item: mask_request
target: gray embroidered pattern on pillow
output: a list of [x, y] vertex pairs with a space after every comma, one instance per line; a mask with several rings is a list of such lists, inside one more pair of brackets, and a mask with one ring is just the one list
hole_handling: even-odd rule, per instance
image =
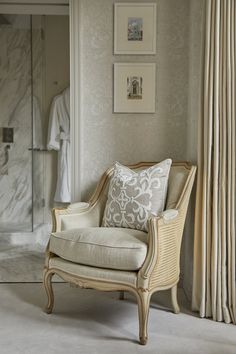
[[164, 210], [167, 192], [168, 180], [170, 168], [172, 163], [171, 159], [166, 159], [160, 163], [150, 167], [150, 168], [136, 172], [117, 162], [115, 164], [113, 175], [111, 178], [109, 187], [108, 196], [103, 219], [103, 226], [108, 227], [120, 227], [131, 228], [146, 231], [148, 230], [147, 225], [148, 218], [151, 216], [156, 216]]

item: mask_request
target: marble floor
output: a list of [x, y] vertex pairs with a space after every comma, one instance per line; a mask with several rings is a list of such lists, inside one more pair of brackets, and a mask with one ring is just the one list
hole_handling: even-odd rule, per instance
[[124, 301], [119, 301], [117, 293], [105, 293], [88, 290], [73, 288], [66, 284], [57, 284], [53, 285], [55, 293], [55, 305], [54, 312], [50, 315], [45, 314], [42, 310], [45, 304], [46, 298], [41, 284], [0, 284], [0, 318], [5, 320], [0, 323], [0, 350], [1, 354], [83, 354], [128, 354], [136, 354], [140, 353], [153, 354], [235, 354], [236, 343], [235, 326], [218, 323], [206, 319], [202, 319], [188, 310], [189, 306], [186, 301], [183, 292], [180, 292], [181, 313], [177, 316], [169, 310], [170, 303], [168, 294], [164, 292], [158, 296], [154, 295], [152, 301], [149, 319], [149, 343], [144, 347], [138, 344], [138, 323], [137, 308], [134, 298], [129, 294]]
[[0, 282], [20, 282], [41, 282], [44, 262], [44, 249], [38, 245], [27, 244], [25, 245], [5, 245], [1, 244], [0, 259]]
[[22, 233], [0, 233], [0, 283], [5, 282], [41, 282], [44, 263], [44, 257], [46, 245], [48, 240], [51, 227], [50, 225], [45, 225], [37, 228], [33, 233], [29, 232]]
[[0, 225], [0, 233], [14, 233], [25, 232], [23, 231], [28, 230], [28, 232], [31, 232], [32, 226], [31, 222], [27, 223], [23, 223], [21, 224], [17, 222], [18, 223], [12, 223], [14, 222], [8, 223], [1, 222]]

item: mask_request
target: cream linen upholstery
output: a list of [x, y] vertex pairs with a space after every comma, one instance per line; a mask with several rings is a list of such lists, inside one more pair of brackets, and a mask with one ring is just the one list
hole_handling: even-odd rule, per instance
[[79, 228], [60, 232], [52, 233], [50, 239], [49, 251], [69, 261], [90, 266], [104, 268], [122, 270], [130, 270], [134, 271], [140, 269], [146, 257], [147, 249], [147, 233], [133, 229], [119, 228], [93, 227], [89, 228]]
[[182, 192], [188, 175], [187, 171], [180, 166], [176, 166], [171, 168], [169, 176], [168, 186], [168, 190], [166, 202], [166, 208], [164, 209], [170, 209], [175, 208]]
[[[106, 204], [110, 177], [112, 176], [113, 168], [108, 169], [101, 178], [94, 194], [87, 204], [75, 203], [64, 209], [53, 209], [53, 231], [46, 252], [44, 275], [44, 285], [48, 298], [46, 312], [51, 313], [53, 308], [54, 300], [51, 278], [56, 274], [66, 281], [84, 288], [92, 288], [104, 291], [120, 291], [122, 299], [125, 290], [133, 293], [137, 300], [139, 312], [139, 335], [141, 344], [147, 344], [147, 328], [150, 300], [153, 293], [170, 288], [173, 308], [175, 313], [179, 312], [177, 300], [177, 287], [180, 271], [180, 248], [189, 199], [195, 177], [196, 167], [184, 162], [174, 162], [171, 166], [169, 178], [166, 205], [163, 212], [159, 215], [150, 217], [148, 221], [148, 233], [143, 232], [132, 229], [106, 228], [106, 232], [101, 226], [104, 210]], [[139, 171], [155, 165], [157, 163], [146, 162], [135, 165], [127, 166], [135, 171]], [[109, 243], [109, 251], [104, 248], [104, 241]], [[116, 267], [119, 269], [110, 269], [111, 265]], [[85, 262], [85, 266], [76, 262]], [[80, 229], [75, 232], [71, 229]], [[131, 271], [125, 269], [136, 269]], [[121, 250], [122, 245], [126, 246]]]

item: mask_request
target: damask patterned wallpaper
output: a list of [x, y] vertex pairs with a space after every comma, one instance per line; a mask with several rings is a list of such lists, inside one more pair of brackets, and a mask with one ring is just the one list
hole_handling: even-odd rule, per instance
[[[113, 55], [113, 5], [115, 1], [107, 0], [81, 0], [81, 77], [82, 97], [81, 101], [82, 155], [81, 181], [82, 185], [82, 198], [87, 200], [102, 172], [116, 160], [124, 164], [138, 162], [143, 160], [156, 161], [169, 157], [175, 160], [185, 160], [187, 155], [188, 88], [189, 78], [189, 22], [190, 0], [157, 0], [157, 55], [141, 56]], [[157, 70], [156, 84], [156, 114], [113, 114], [113, 66], [114, 62], [155, 62]]]

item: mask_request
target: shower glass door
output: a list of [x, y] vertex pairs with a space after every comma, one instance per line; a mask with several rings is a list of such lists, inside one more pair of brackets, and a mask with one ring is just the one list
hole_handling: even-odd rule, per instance
[[32, 18], [28, 15], [0, 15], [0, 232], [7, 232], [32, 231], [33, 227], [33, 184], [32, 180], [33, 152], [33, 114], [32, 71]]

